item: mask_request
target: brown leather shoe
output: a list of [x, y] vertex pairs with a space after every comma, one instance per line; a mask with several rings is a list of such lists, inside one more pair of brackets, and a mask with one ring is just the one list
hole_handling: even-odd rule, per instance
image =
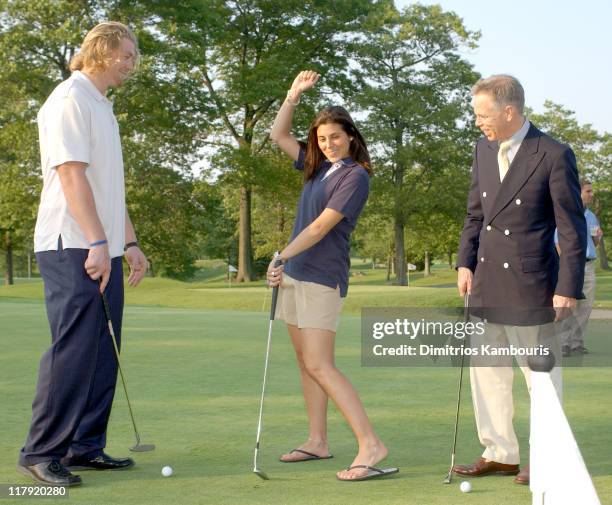
[[481, 457], [473, 465], [455, 465], [453, 468], [453, 472], [459, 475], [471, 477], [478, 477], [490, 475], [515, 475], [519, 473], [519, 464], [505, 464], [492, 461], [488, 461]]
[[516, 476], [514, 480], [515, 483], [523, 485], [529, 485], [530, 481], [530, 476], [529, 465], [525, 465]]

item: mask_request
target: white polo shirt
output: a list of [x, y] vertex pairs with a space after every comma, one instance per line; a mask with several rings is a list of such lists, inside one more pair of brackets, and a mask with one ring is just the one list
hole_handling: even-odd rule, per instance
[[108, 240], [111, 257], [122, 256], [125, 243], [125, 193], [123, 160], [118, 125], [112, 110], [112, 104], [82, 72], [75, 71], [70, 78], [58, 85], [48, 98], [38, 113], [38, 122], [43, 182], [43, 187], [34, 236], [35, 253], [58, 249], [58, 239], [61, 235], [63, 248], [74, 248], [89, 249], [89, 243], [68, 208], [61, 186], [56, 167], [66, 162], [73, 161], [87, 163], [86, 176], [92, 189], [98, 215]]

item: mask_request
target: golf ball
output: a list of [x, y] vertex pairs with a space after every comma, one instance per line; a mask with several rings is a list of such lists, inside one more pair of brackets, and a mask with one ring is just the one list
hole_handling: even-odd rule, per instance
[[472, 489], [471, 483], [467, 481], [462, 481], [460, 485], [460, 490], [464, 493], [469, 493]]
[[172, 467], [168, 466], [164, 466], [161, 472], [164, 477], [169, 477], [173, 474], [173, 470]]

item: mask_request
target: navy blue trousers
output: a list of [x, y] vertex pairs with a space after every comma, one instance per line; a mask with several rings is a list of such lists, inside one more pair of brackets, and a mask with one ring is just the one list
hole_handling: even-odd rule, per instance
[[[115, 390], [118, 366], [105, 316], [98, 283], [89, 277], [83, 267], [89, 250], [79, 249], [62, 249], [56, 251], [48, 251], [35, 254], [44, 283], [45, 299], [52, 340], [51, 346], [41, 358], [37, 388], [32, 407], [32, 419], [27, 440], [20, 453], [20, 465], [30, 465], [56, 459], [98, 455], [106, 445], [106, 432]], [[123, 287], [122, 257], [112, 259], [111, 276], [105, 292], [109, 302], [114, 330], [120, 346], [122, 316], [124, 300]]]

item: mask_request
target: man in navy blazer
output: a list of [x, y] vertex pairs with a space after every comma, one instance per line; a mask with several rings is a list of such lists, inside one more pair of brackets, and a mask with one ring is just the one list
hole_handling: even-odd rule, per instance
[[[458, 286], [461, 296], [468, 292], [473, 313], [487, 321], [486, 340], [490, 343], [524, 346], [531, 345], [553, 336], [552, 323], [562, 312], [574, 307], [581, 297], [586, 254], [586, 229], [575, 157], [571, 149], [538, 130], [524, 115], [524, 91], [518, 80], [511, 76], [497, 75], [477, 81], [472, 91], [476, 125], [485, 135], [476, 143], [467, 211], [458, 254]], [[528, 465], [521, 472], [518, 442], [512, 424], [513, 410], [512, 387], [513, 373], [511, 356], [504, 366], [471, 366], [470, 375], [476, 420], [480, 442], [485, 448], [483, 455], [473, 465], [455, 465], [454, 472], [464, 476], [517, 475], [515, 482], [527, 485], [529, 481]], [[561, 370], [556, 366], [550, 374], [559, 395], [561, 390]], [[529, 387], [530, 372], [525, 359], [517, 359]], [[554, 240], [555, 225], [559, 230], [559, 241], [564, 255], [557, 255]]]

